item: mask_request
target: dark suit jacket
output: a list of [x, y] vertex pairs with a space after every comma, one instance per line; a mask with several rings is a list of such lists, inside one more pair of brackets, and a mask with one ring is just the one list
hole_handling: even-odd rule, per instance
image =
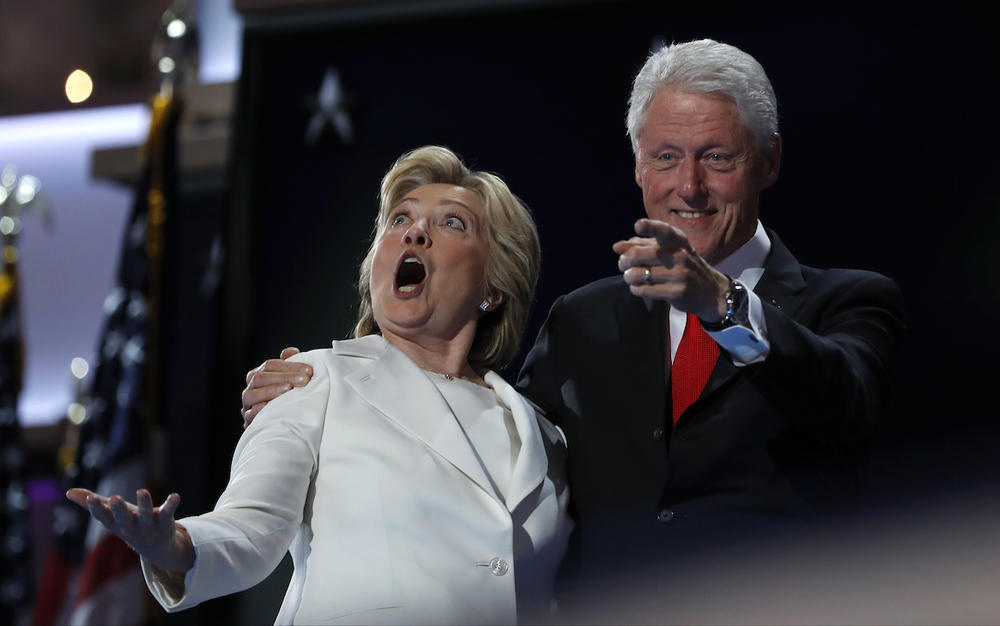
[[764, 363], [737, 368], [723, 352], [701, 397], [671, 426], [665, 330], [667, 306], [633, 296], [620, 276], [599, 280], [558, 299], [524, 364], [518, 385], [568, 436], [570, 492], [579, 527], [577, 559], [583, 571], [634, 566], [634, 559], [678, 548], [677, 536], [689, 547], [695, 532], [711, 540], [734, 518], [745, 530], [748, 519], [774, 518], [834, 506], [846, 499], [845, 478], [855, 453], [863, 448], [884, 410], [892, 375], [892, 360], [903, 335], [902, 297], [894, 281], [872, 272], [839, 269], [819, 270], [800, 265], [772, 231], [768, 233], [773, 244], [756, 291], [764, 305], [770, 352]]

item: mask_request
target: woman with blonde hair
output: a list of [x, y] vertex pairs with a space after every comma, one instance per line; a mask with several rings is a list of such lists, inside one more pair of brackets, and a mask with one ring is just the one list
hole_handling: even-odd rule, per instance
[[354, 338], [292, 357], [313, 369], [311, 381], [269, 403], [247, 428], [236, 448], [229, 484], [211, 513], [173, 521], [180, 496], [172, 494], [161, 507], [153, 507], [148, 491], [139, 490], [136, 505], [73, 488], [67, 495], [140, 552], [148, 588], [167, 611], [178, 611], [261, 582], [290, 550], [295, 570], [275, 623], [507, 623], [540, 615], [550, 607], [553, 582], [569, 535], [563, 435], [496, 373], [516, 355], [537, 279], [541, 259], [537, 233], [531, 214], [498, 176], [469, 170], [449, 149], [430, 146], [402, 155], [383, 178], [374, 238], [360, 271], [361, 306]]

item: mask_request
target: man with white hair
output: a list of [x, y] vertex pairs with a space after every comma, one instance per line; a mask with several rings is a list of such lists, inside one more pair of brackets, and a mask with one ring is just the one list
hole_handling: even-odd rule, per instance
[[635, 79], [626, 120], [635, 158], [635, 173], [648, 217], [635, 223], [636, 237], [614, 244], [622, 275], [599, 280], [556, 300], [522, 371], [518, 387], [565, 431], [569, 445], [570, 487], [579, 523], [579, 558], [584, 574], [604, 573], [697, 538], [715, 542], [793, 514], [835, 508], [851, 497], [851, 470], [885, 408], [892, 372], [892, 360], [903, 335], [902, 300], [897, 284], [882, 275], [858, 270], [820, 270], [800, 265], [775, 234], [759, 222], [759, 196], [778, 176], [782, 147], [774, 91], [760, 63], [738, 48], [709, 39], [666, 46], [651, 55]]
[[[579, 528], [573, 561], [587, 580], [634, 571], [644, 560], [664, 565], [659, 556], [691, 544], [693, 538], [721, 541], [775, 519], [835, 508], [851, 497], [850, 471], [885, 409], [894, 358], [903, 334], [903, 305], [898, 286], [885, 276], [858, 270], [820, 270], [800, 265], [774, 233], [759, 221], [759, 196], [778, 176], [782, 149], [775, 94], [763, 69], [753, 57], [735, 47], [707, 39], [669, 45], [651, 54], [635, 79], [626, 122], [635, 157], [635, 173], [648, 218], [635, 223], [636, 238], [614, 244], [622, 274], [591, 283], [557, 300], [524, 364], [517, 387], [563, 429], [568, 440], [570, 488]], [[251, 372], [243, 395], [244, 415], [249, 418], [284, 384], [293, 384], [291, 372], [271, 363]]]

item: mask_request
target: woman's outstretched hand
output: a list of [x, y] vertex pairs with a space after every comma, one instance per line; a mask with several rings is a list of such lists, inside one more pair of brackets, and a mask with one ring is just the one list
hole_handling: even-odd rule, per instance
[[146, 560], [163, 569], [183, 574], [193, 566], [195, 558], [194, 548], [186, 529], [174, 522], [174, 514], [180, 502], [180, 496], [175, 493], [169, 495], [163, 505], [154, 508], [149, 490], [141, 489], [136, 492], [137, 504], [130, 504], [118, 495], [106, 497], [81, 488], [67, 490], [66, 497], [85, 509], [111, 532], [120, 537]]

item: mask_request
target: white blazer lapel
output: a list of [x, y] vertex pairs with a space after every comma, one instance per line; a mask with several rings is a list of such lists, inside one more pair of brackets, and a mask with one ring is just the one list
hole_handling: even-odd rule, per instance
[[495, 494], [482, 466], [454, 415], [438, 390], [422, 371], [402, 352], [385, 342], [386, 348], [381, 354], [373, 355], [375, 359], [344, 377], [345, 382], [377, 410], [444, 458], [496, 500]]
[[521, 447], [513, 469], [505, 505], [511, 511], [545, 479], [548, 467], [548, 461], [534, 410], [522, 396], [498, 374], [491, 371], [486, 374], [485, 380], [494, 390], [500, 398], [510, 409], [521, 443]]

